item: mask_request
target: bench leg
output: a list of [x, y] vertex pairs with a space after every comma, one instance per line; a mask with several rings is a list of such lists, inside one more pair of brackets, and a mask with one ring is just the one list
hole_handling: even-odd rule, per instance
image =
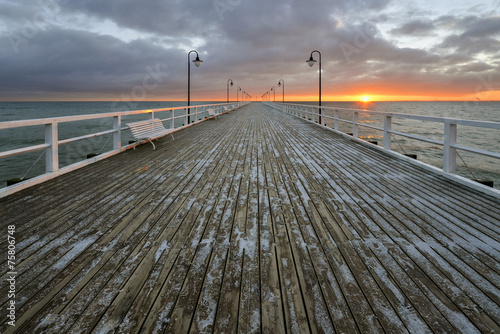
[[[147, 139], [153, 146], [153, 150], [155, 150], [155, 146], [152, 140], [151, 139]], [[137, 140], [134, 145], [133, 149], [135, 150], [136, 149], [136, 145], [141, 141], [139, 140]]]
[[149, 141], [153, 146], [153, 150], [155, 150], [155, 145], [151, 139], [148, 139]]

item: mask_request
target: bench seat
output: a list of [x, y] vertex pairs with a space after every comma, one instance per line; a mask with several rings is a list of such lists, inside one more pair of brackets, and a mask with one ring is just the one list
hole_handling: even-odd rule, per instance
[[152, 140], [161, 137], [170, 133], [174, 130], [172, 129], [166, 129], [163, 125], [162, 120], [154, 118], [149, 120], [129, 123], [126, 124], [129, 126], [136, 141], [134, 145], [134, 150], [138, 142], [142, 140], [147, 140], [153, 145], [153, 149], [155, 150], [155, 146]]
[[209, 117], [210, 118], [214, 117], [216, 119], [218, 118], [218, 114], [214, 111], [216, 110], [209, 108], [211, 109], [207, 109], [207, 110]]

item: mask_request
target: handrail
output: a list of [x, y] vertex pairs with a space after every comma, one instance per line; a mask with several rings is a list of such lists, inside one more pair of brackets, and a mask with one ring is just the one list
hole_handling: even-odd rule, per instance
[[[45, 143], [6, 151], [0, 152], [0, 159], [35, 151], [41, 150], [45, 150], [46, 156], [46, 169], [44, 174], [37, 178], [37, 182], [30, 182], [33, 184], [21, 186], [15, 185], [0, 189], [0, 197], [2, 197], [31, 185], [75, 169], [118, 153], [131, 147], [131, 144], [122, 148], [122, 131], [128, 130], [129, 126], [122, 126], [121, 118], [125, 116], [145, 114], [150, 118], [155, 118], [155, 113], [169, 111], [171, 116], [161, 120], [162, 122], [169, 121], [170, 127], [176, 131], [201, 122], [206, 119], [202, 116], [200, 120], [198, 116], [206, 113], [206, 108], [213, 108], [217, 114], [229, 112], [222, 107], [231, 106], [231, 110], [240, 107], [250, 102], [232, 102], [230, 103], [211, 104], [177, 107], [105, 113], [55, 117], [23, 120], [0, 122], [0, 130], [41, 125], [45, 125]], [[62, 172], [59, 166], [59, 146], [79, 141], [109, 134], [113, 134], [113, 149], [89, 160], [84, 160], [67, 167]], [[103, 119], [105, 118], [113, 118], [113, 123], [112, 128], [97, 132], [71, 138], [59, 139], [58, 130], [58, 125], [64, 123], [89, 120]], [[178, 119], [184, 119], [184, 125], [176, 127], [174, 121]], [[184, 113], [180, 115], [175, 115], [176, 110], [184, 110]], [[187, 123], [188, 117], [192, 115], [190, 124]], [[9, 188], [17, 188], [14, 190], [9, 190]]]
[[[456, 173], [457, 162], [457, 150], [462, 150], [477, 154], [500, 159], [500, 153], [485, 150], [457, 144], [457, 126], [463, 126], [476, 127], [500, 130], [500, 122], [494, 122], [458, 119], [398, 113], [364, 110], [357, 109], [306, 105], [302, 104], [280, 103], [274, 103], [266, 102], [267, 105], [284, 112], [317, 124], [321, 114], [322, 120], [320, 126], [327, 127], [326, 119], [333, 120], [333, 130], [340, 132], [339, 127], [339, 122], [348, 123], [352, 124], [353, 130], [352, 136], [358, 139], [359, 127], [364, 127], [374, 129], [383, 132], [383, 148], [391, 152], [392, 138], [393, 134], [439, 145], [444, 146], [443, 163], [443, 171], [447, 173]], [[443, 140], [438, 140], [408, 133], [392, 130], [392, 118], [408, 119], [439, 123], [443, 124], [444, 128]], [[363, 123], [359, 121], [359, 116], [363, 114], [381, 116], [385, 119], [383, 128]], [[339, 118], [338, 111], [352, 112], [353, 116], [353, 121]], [[323, 110], [329, 110], [333, 111], [334, 116], [328, 115], [318, 112], [320, 108]]]

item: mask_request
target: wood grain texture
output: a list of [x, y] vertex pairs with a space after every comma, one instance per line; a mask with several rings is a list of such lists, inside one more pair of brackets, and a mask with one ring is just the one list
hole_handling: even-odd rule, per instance
[[[16, 328], [8, 326], [6, 314], [8, 284], [5, 256], [0, 267], [0, 332], [59, 333], [224, 333], [383, 333], [500, 332], [500, 201], [363, 145], [260, 104], [254, 103], [176, 133], [175, 141], [169, 136], [156, 140], [156, 151], [146, 144], [0, 200], [0, 229], [7, 231], [7, 225], [16, 225]], [[0, 247], [6, 255], [7, 241], [3, 239]]]

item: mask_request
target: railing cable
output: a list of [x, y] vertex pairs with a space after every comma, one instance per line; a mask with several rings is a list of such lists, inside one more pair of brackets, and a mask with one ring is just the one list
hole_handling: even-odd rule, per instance
[[406, 155], [407, 153], [396, 137], [392, 134], [391, 135], [391, 136], [396, 142], [401, 149], [404, 153]]
[[474, 179], [475, 181], [479, 181], [476, 177], [472, 171], [466, 163], [461, 156], [457, 150], [456, 152], [457, 156], [459, 157], [462, 162], [466, 167], [467, 168]]
[[112, 135], [110, 136], [109, 137], [102, 147], [98, 152], [97, 154], [101, 154], [101, 152], [102, 152], [104, 148], [112, 137], [114, 136]]
[[21, 179], [22, 180], [24, 180], [31, 171], [33, 168], [38, 162], [45, 153], [45, 149], [35, 162], [29, 169], [26, 173]]

